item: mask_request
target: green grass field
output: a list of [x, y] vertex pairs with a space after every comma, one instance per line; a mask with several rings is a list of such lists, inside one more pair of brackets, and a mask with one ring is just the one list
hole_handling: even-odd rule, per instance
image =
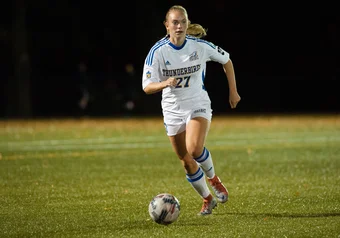
[[[216, 171], [228, 188], [231, 196], [226, 204], [219, 204], [212, 215], [205, 217], [196, 216], [201, 207], [202, 201], [187, 181], [180, 163], [174, 154], [164, 130], [162, 118], [90, 119], [80, 119], [21, 121], [0, 121], [0, 237], [200, 237], [340, 237], [340, 116], [333, 115], [268, 116], [214, 117], [206, 144], [213, 156]], [[151, 220], [148, 213], [148, 205], [153, 196], [165, 192], [174, 194], [181, 202], [181, 214], [176, 222], [168, 226], [159, 225]]]

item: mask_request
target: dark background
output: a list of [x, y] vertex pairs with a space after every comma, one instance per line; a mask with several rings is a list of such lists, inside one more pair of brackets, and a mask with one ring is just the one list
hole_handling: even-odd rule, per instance
[[[157, 40], [164, 36], [166, 32], [163, 21], [168, 8], [176, 3], [182, 5], [187, 9], [191, 22], [200, 24], [209, 30], [206, 39], [228, 51], [234, 64], [239, 93], [242, 99], [235, 112], [240, 113], [338, 113], [340, 108], [340, 95], [338, 83], [340, 74], [339, 53], [339, 18], [335, 7], [322, 3], [317, 6], [309, 5], [300, 6], [293, 4], [260, 5], [256, 3], [217, 1], [161, 1], [155, 3], [143, 1], [124, 1], [120, 2], [90, 1], [41, 0], [33, 1], [16, 0], [3, 2], [0, 11], [0, 78], [0, 118], [30, 118], [53, 117], [148, 115], [161, 115], [160, 104], [161, 94], [145, 95], [141, 88], [143, 62], [149, 50]], [[230, 114], [231, 110], [228, 101], [228, 84], [221, 66], [217, 63], [208, 63], [206, 84], [215, 114]], [[84, 87], [89, 91], [89, 101], [84, 109], [79, 106]], [[128, 64], [133, 70], [131, 75], [125, 68]], [[83, 72], [79, 71], [79, 64], [87, 69]]]

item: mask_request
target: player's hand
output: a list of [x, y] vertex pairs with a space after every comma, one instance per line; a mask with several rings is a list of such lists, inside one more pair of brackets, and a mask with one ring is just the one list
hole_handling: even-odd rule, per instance
[[238, 103], [241, 99], [241, 98], [237, 92], [230, 92], [229, 98], [229, 102], [232, 109], [236, 108], [236, 107]]
[[177, 84], [177, 79], [173, 77], [169, 78], [164, 82], [166, 82], [166, 86], [169, 87], [175, 87]]

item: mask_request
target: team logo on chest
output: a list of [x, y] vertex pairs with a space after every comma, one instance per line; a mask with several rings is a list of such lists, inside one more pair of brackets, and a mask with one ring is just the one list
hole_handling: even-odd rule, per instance
[[198, 51], [194, 51], [193, 53], [189, 55], [189, 61], [193, 61], [199, 59], [197, 52]]

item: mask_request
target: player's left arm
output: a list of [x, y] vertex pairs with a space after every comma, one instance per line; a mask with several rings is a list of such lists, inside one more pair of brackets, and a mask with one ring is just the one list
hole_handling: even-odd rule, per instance
[[223, 69], [227, 78], [228, 82], [229, 90], [229, 101], [231, 108], [236, 108], [236, 107], [238, 103], [241, 99], [238, 93], [237, 88], [236, 82], [235, 73], [232, 61], [231, 61], [229, 53], [220, 47], [213, 44], [213, 43], [205, 41], [206, 44], [202, 44], [203, 47], [205, 47], [205, 52], [208, 60], [211, 60], [219, 63], [223, 65]]
[[235, 74], [234, 68], [231, 59], [230, 59], [226, 62], [228, 63], [223, 64], [223, 68], [228, 81], [229, 91], [229, 101], [231, 108], [236, 108], [237, 105], [241, 98], [238, 93], [237, 88]]

